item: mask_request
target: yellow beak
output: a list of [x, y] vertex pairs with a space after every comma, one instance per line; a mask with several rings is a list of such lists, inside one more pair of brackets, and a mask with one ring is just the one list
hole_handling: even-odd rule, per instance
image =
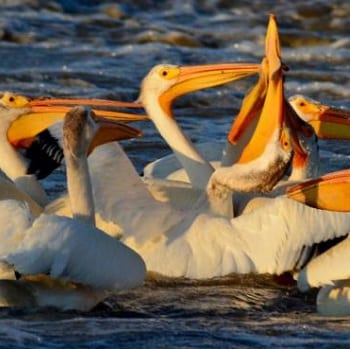
[[228, 134], [227, 138], [229, 142], [233, 145], [237, 143], [243, 135], [245, 131], [253, 122], [255, 120], [259, 118], [266, 96], [268, 84], [268, 65], [266, 58], [264, 58], [261, 64], [261, 70], [259, 75], [259, 79], [252, 89], [248, 92], [243, 100], [239, 113], [236, 117], [231, 129]]
[[141, 131], [126, 124], [115, 121], [95, 116], [95, 121], [99, 123], [99, 127], [89, 147], [88, 154], [90, 154], [97, 146], [102, 145], [106, 143], [139, 137], [143, 136]]
[[299, 116], [313, 127], [317, 136], [322, 139], [337, 139], [350, 140], [350, 111], [348, 110], [335, 108], [312, 101], [302, 96], [301, 95], [290, 97], [289, 101]]
[[163, 109], [171, 116], [171, 106], [173, 101], [180, 96], [184, 95], [191, 92], [207, 88], [218, 86], [226, 83], [235, 81], [259, 72], [260, 64], [230, 63], [224, 64], [216, 64], [192, 66], [180, 67], [174, 67], [168, 70], [169, 78], [177, 78], [176, 82], [159, 97], [159, 102]]
[[260, 156], [265, 149], [264, 145], [268, 143], [275, 131], [278, 130], [280, 134], [281, 144], [284, 147], [289, 146], [289, 141], [284, 131], [285, 107], [282, 64], [280, 57], [280, 47], [277, 24], [275, 16], [270, 15], [266, 36], [265, 45], [266, 57], [262, 62], [261, 66], [260, 79], [244, 100], [240, 112], [235, 121], [228, 135], [228, 139], [232, 144], [236, 143], [253, 120], [260, 117], [253, 135], [248, 143], [243, 150], [238, 163], [246, 163], [252, 161]]
[[96, 106], [112, 107], [125, 108], [142, 108], [142, 103], [128, 102], [116, 101], [110, 100], [98, 99], [68, 98], [53, 98], [38, 98], [28, 101], [28, 105], [32, 107], [37, 106], [47, 106], [51, 105], [74, 106], [81, 105]]
[[[28, 112], [20, 116], [12, 123], [8, 130], [7, 136], [10, 143], [15, 146], [18, 147], [26, 143], [26, 140], [34, 138], [37, 134], [63, 119], [65, 115], [72, 107], [61, 105], [63, 99], [59, 100], [58, 105], [56, 105], [55, 99], [49, 99], [29, 100], [22, 96], [16, 95], [12, 95], [9, 107], [16, 108], [23, 108]], [[115, 111], [99, 109], [92, 109], [97, 117], [102, 117], [123, 122], [139, 121], [147, 119], [149, 118], [145, 115], [120, 111]], [[114, 101], [112, 106], [139, 108], [140, 104], [118, 102]], [[106, 106], [109, 101], [105, 101]], [[81, 101], [77, 99], [73, 101]], [[72, 100], [67, 103], [69, 105]], [[13, 102], [15, 99], [16, 103]]]
[[310, 180], [287, 189], [286, 193], [287, 197], [316, 208], [334, 211], [346, 212], [350, 212], [350, 203], [349, 199], [350, 193], [350, 170], [343, 170], [328, 174], [318, 178]]

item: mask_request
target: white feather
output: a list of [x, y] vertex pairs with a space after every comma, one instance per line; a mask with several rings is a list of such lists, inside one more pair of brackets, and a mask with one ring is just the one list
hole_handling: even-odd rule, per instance
[[31, 228], [27, 230], [23, 239], [16, 249], [3, 257], [8, 263], [12, 263], [20, 273], [33, 275], [38, 274], [48, 274], [53, 278], [79, 283], [93, 287], [115, 291], [136, 286], [142, 283], [145, 272], [145, 265], [141, 258], [128, 247], [99, 230], [81, 222], [70, 218], [43, 214], [36, 220]]
[[0, 217], [1, 227], [0, 232], [1, 236], [0, 253], [0, 257], [5, 255], [9, 251], [14, 250], [23, 239], [27, 230], [31, 226], [34, 219], [28, 204], [22, 201], [12, 200], [0, 200]]
[[268, 205], [259, 208], [252, 212], [230, 220], [224, 217], [217, 217], [207, 214], [191, 213], [176, 227], [161, 235], [155, 234], [154, 239], [150, 236], [147, 242], [141, 244], [131, 236], [126, 238], [125, 242], [141, 254], [146, 263], [148, 270], [175, 277], [206, 278], [226, 275], [232, 273], [268, 273], [279, 274], [293, 269], [298, 259], [303, 247], [338, 236], [347, 234], [350, 228], [350, 213], [341, 213], [318, 210], [283, 197], [272, 200]]

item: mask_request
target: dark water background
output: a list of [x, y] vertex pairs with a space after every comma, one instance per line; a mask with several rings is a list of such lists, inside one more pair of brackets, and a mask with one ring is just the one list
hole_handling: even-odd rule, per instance
[[[283, 60], [290, 68], [286, 85], [287, 96], [300, 93], [336, 106], [350, 108], [350, 35], [350, 4], [348, 0], [330, 1], [274, 1], [184, 0], [91, 1], [0, 0], [0, 90], [8, 90], [29, 95], [79, 96], [134, 100], [137, 96], [140, 81], [152, 66], [159, 63], [192, 64], [233, 61], [259, 62], [262, 55], [268, 13], [273, 12], [277, 15], [281, 35]], [[109, 300], [111, 308], [101, 308], [89, 313], [63, 312], [44, 310], [0, 309], [0, 347], [9, 348], [262, 348], [321, 348], [350, 347], [350, 320], [322, 317], [315, 312], [315, 293], [300, 294], [294, 286], [281, 286], [269, 277], [234, 276], [200, 283], [192, 281], [180, 280], [149, 281], [143, 288], [121, 294]], [[195, 143], [224, 138], [241, 99], [253, 80], [246, 80], [217, 89], [206, 90], [183, 98], [176, 102], [175, 116]], [[168, 149], [151, 124], [139, 124], [144, 131], [143, 139], [125, 142], [125, 148], [139, 170], [148, 162], [168, 153]], [[322, 167], [326, 171], [348, 167], [350, 150], [347, 142], [321, 142]], [[64, 170], [60, 169], [43, 183], [53, 198], [65, 188]]]

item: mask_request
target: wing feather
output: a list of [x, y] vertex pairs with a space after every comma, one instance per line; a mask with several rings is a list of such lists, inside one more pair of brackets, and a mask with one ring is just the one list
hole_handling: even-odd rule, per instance
[[140, 256], [120, 242], [97, 229], [73, 219], [43, 214], [33, 224], [16, 250], [6, 256], [5, 260], [13, 265], [21, 274], [36, 274], [47, 273], [52, 277], [91, 286], [95, 288], [109, 289], [114, 291], [137, 286], [141, 284], [145, 276], [145, 265]]

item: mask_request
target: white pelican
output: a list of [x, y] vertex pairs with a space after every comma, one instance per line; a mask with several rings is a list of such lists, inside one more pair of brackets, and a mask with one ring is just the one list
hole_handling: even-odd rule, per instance
[[89, 110], [80, 106], [67, 113], [64, 123], [64, 149], [67, 172], [68, 191], [74, 218], [43, 214], [35, 220], [25, 202], [10, 200], [0, 201], [0, 212], [2, 225], [1, 232], [2, 242], [0, 250], [1, 262], [10, 265], [17, 271], [24, 275], [48, 274], [48, 277], [42, 276], [17, 280], [0, 280], [0, 304], [8, 306], [53, 306], [63, 309], [89, 310], [110, 293], [141, 285], [146, 275], [145, 264], [140, 256], [120, 242], [94, 227], [94, 206], [87, 160], [87, 155], [94, 147], [105, 142], [137, 136], [140, 132], [125, 125], [100, 120]]

